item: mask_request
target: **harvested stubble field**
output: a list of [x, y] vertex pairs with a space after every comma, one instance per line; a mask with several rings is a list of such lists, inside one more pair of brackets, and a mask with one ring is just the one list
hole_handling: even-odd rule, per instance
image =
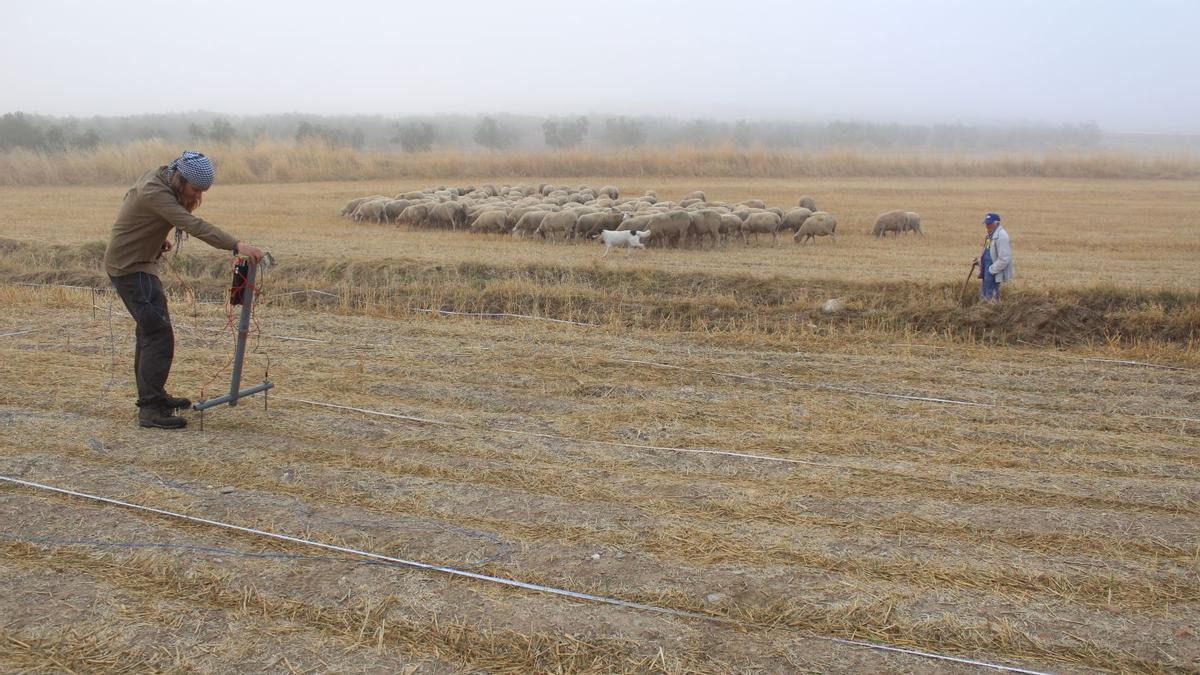
[[[699, 251], [651, 250], [598, 262], [599, 248], [351, 224], [335, 215], [348, 197], [425, 186], [433, 182], [218, 186], [200, 213], [276, 253], [280, 264], [267, 274], [246, 381], [275, 380], [268, 411], [258, 398], [208, 413], [182, 433], [137, 429], [131, 404], [132, 324], [112, 294], [18, 283], [103, 284], [97, 261], [124, 188], [0, 188], [0, 352], [0, 473], [204, 517], [485, 574], [737, 620], [737, 625], [573, 600], [438, 573], [395, 567], [9, 485], [0, 486], [0, 670], [369, 671], [959, 672], [975, 667], [823, 640], [850, 638], [1052, 671], [1192, 672], [1200, 668], [1200, 358], [1196, 354], [1199, 184], [1193, 181], [826, 179], [811, 182], [597, 178], [556, 182], [614, 183], [629, 193], [655, 187], [665, 199], [701, 187], [713, 198], [792, 203], [802, 190], [840, 217], [839, 243]], [[193, 240], [168, 274], [179, 346], [172, 384], [179, 394], [220, 393], [231, 348], [225, 307], [192, 301], [218, 296], [229, 262]], [[1002, 307], [959, 307], [956, 297], [986, 209], [1004, 212], [1017, 251], [1017, 282]], [[874, 214], [895, 206], [921, 211], [928, 237], [878, 241], [867, 235]], [[414, 309], [509, 312], [539, 319], [437, 316]], [[834, 295], [847, 301], [847, 313], [827, 318], [815, 308]], [[391, 417], [312, 404], [347, 405]]]

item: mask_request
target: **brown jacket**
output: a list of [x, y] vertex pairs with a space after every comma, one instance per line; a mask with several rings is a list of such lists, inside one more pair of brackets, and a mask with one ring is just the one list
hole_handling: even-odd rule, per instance
[[185, 209], [170, 186], [167, 166], [161, 166], [142, 175], [126, 194], [114, 225], [104, 259], [106, 271], [111, 276], [121, 276], [137, 272], [145, 272], [157, 276], [159, 272], [158, 262], [162, 245], [172, 227], [177, 228], [219, 249], [234, 251], [238, 242], [234, 237], [214, 225], [194, 216]]

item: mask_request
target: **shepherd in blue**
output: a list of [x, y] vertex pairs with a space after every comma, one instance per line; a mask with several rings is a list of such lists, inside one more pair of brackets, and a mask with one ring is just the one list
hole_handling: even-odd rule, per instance
[[982, 222], [987, 229], [987, 236], [980, 261], [980, 271], [979, 276], [982, 281], [981, 295], [984, 300], [996, 301], [1000, 300], [1000, 286], [1013, 278], [1012, 249], [1008, 233], [1001, 224], [1000, 214], [988, 212]]

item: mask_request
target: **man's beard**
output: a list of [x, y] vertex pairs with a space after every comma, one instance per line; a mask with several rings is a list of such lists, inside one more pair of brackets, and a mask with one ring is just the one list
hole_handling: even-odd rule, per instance
[[202, 203], [202, 193], [193, 199], [186, 199], [184, 196], [184, 186], [185, 180], [178, 173], [174, 173], [171, 178], [170, 185], [177, 198], [180, 203], [189, 213], [193, 213]]

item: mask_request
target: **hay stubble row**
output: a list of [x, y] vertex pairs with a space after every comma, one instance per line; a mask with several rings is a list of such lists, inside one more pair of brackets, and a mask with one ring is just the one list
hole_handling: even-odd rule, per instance
[[[1050, 670], [1190, 671], [1199, 667], [1200, 465], [1196, 403], [1200, 388], [1194, 341], [1119, 338], [1066, 352], [1014, 342], [1003, 346], [866, 324], [812, 326], [786, 317], [830, 288], [868, 277], [897, 287], [950, 275], [977, 247], [976, 211], [1008, 198], [1024, 247], [1021, 283], [1065, 293], [1098, 281], [1141, 292], [1188, 293], [1186, 277], [1199, 246], [1184, 205], [1196, 201], [1195, 181], [815, 179], [805, 189], [852, 224], [898, 203], [924, 213], [930, 237], [879, 243], [859, 231], [836, 246], [648, 252], [596, 266], [594, 248], [348, 224], [334, 215], [344, 197], [405, 187], [382, 183], [219, 186], [203, 214], [273, 248], [283, 264], [271, 274], [246, 379], [269, 372], [279, 386], [266, 413], [256, 399], [206, 415], [204, 429], [172, 434], [137, 430], [130, 399], [131, 326], [109, 296], [68, 289], [0, 285], [0, 473], [275, 531], [552, 586], [749, 621], [744, 629], [533, 595], [416, 571], [337, 560], [293, 547], [58, 497], [0, 487], [0, 580], [15, 591], [0, 600], [0, 667], [69, 670], [598, 671], [955, 671], [957, 666], [812, 640], [812, 634], [871, 640]], [[94, 259], [121, 188], [0, 188], [0, 237], [3, 280], [95, 283]], [[224, 282], [226, 264], [192, 241], [171, 286], [180, 352], [172, 378], [176, 390], [195, 395], [229, 359], [224, 308], [190, 303], [186, 285], [210, 295]], [[789, 201], [797, 187], [786, 181], [569, 179], [637, 190], [703, 187], [719, 197]], [[494, 308], [552, 318], [595, 320], [597, 328], [515, 318], [440, 317], [415, 308]], [[612, 271], [668, 285], [680, 301], [652, 308], [654, 289], [592, 286]], [[776, 283], [802, 284], [813, 297], [759, 308], [750, 292]], [[284, 400], [317, 400], [448, 423], [432, 425]], [[796, 465], [661, 449], [707, 448], [810, 462]], [[986, 403], [965, 407], [862, 395], [857, 390]], [[1140, 233], [1125, 231], [1119, 207], [1141, 208], [1148, 221]], [[735, 312], [728, 323], [697, 321], [714, 310]], [[1113, 361], [1163, 362], [1179, 370], [1139, 368]]]

